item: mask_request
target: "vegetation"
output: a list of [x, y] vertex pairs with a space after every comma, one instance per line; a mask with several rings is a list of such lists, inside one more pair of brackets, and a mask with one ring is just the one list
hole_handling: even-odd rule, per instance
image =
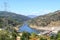
[[[2, 12], [1, 10], [0, 15], [0, 30], [1, 28], [0, 33], [0, 40], [16, 40], [17, 36], [21, 37], [20, 38], [20, 40], [60, 40], [60, 30], [56, 35], [56, 36], [51, 35], [53, 36], [47, 35], [38, 35], [34, 33], [31, 33], [31, 34], [27, 32], [22, 32], [22, 35], [18, 35], [20, 34], [13, 28], [16, 27], [18, 25], [23, 25], [21, 24], [29, 19], [25, 19], [25, 15], [24, 17], [21, 15], [13, 14], [15, 13], [9, 14], [12, 12]], [[40, 16], [38, 17], [28, 21], [29, 23], [29, 25], [35, 25], [39, 27], [39, 26], [43, 26], [43, 27], [52, 25], [55, 26], [60, 26], [60, 11], [56, 11], [56, 12], [42, 16]], [[22, 17], [22, 18], [21, 19], [21, 17]]]
[[46, 26], [50, 27], [55, 26], [60, 26], [60, 10], [57, 11], [52, 13], [50, 13], [45, 15], [39, 16], [28, 21], [28, 25], [29, 23], [30, 27], [34, 28], [33, 27], [35, 28], [36, 27], [48, 27]]
[[16, 29], [13, 28], [13, 26], [9, 27], [8, 25], [7, 28], [3, 29], [5, 28], [2, 29], [1, 27], [0, 30], [1, 28], [0, 33], [0, 40], [16, 40], [17, 36], [19, 35]]
[[30, 19], [31, 18], [29, 18], [26, 16], [20, 15], [10, 12], [4, 11], [0, 11], [0, 40], [16, 40], [16, 38], [18, 35], [18, 33], [16, 29], [15, 30], [15, 26], [17, 29], [19, 24], [19, 27], [23, 25], [24, 22]]
[[21, 38], [21, 40], [60, 40], [60, 31], [56, 34], [56, 36], [51, 35], [53, 36], [47, 35], [38, 35], [34, 33], [29, 34], [28, 32], [23, 32]]
[[0, 40], [12, 40], [11, 32], [10, 34], [9, 32], [5, 30], [1, 30], [0, 33]]
[[56, 38], [58, 39], [56, 40], [60, 40], [60, 31], [59, 31]]
[[22, 35], [18, 35], [20, 34], [14, 29], [13, 28], [11, 32], [8, 30], [3, 30], [5, 29], [1, 30], [0, 31], [0, 40], [16, 40], [17, 36], [21, 37], [20, 38], [20, 40], [60, 40], [60, 31], [55, 35], [57, 36], [51, 35], [53, 36], [47, 35], [38, 35], [34, 33], [31, 33], [31, 34], [27, 32], [22, 32]]
[[29, 40], [30, 33], [26, 32], [23, 32], [21, 38], [21, 40]]
[[20, 26], [26, 21], [30, 19], [29, 17], [21, 15], [19, 15], [15, 13], [4, 11], [0, 11], [0, 28], [4, 28], [5, 29], [11, 27], [9, 28], [16, 27], [19, 25]]
[[2, 11], [0, 11], [0, 16], [5, 18], [9, 18], [10, 19], [11, 18], [20, 22], [23, 22], [29, 20], [30, 18], [26, 16], [17, 14], [12, 12]]

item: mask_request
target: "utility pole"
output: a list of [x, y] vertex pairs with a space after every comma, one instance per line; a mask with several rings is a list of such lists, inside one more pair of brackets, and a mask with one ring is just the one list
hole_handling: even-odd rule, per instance
[[[4, 3], [4, 9], [5, 13], [4, 11], [5, 15], [8, 10], [6, 9], [8, 9], [7, 0], [5, 0]], [[4, 26], [6, 26], [5, 29], [7, 29], [8, 25], [8, 19], [6, 17], [4, 20]]]

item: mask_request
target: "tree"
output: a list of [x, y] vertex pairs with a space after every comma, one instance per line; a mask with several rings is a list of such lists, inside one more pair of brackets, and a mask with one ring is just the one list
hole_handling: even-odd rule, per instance
[[55, 39], [60, 40], [60, 30], [57, 34], [57, 38]]
[[12, 39], [15, 40], [16, 40], [16, 39], [18, 35], [17, 29], [16, 31], [13, 26], [7, 26], [5, 30], [9, 31], [10, 32], [11, 32]]
[[30, 37], [30, 40], [38, 40], [38, 36], [34, 33], [32, 33]]
[[0, 40], [11, 40], [13, 39], [9, 36], [11, 36], [9, 32], [5, 30], [1, 30], [0, 33]]
[[21, 40], [29, 40], [30, 33], [26, 32], [23, 32], [21, 38]]
[[41, 37], [40, 40], [48, 40], [45, 38]]
[[12, 36], [14, 40], [16, 40], [16, 39], [18, 35], [18, 33], [13, 27], [12, 32]]

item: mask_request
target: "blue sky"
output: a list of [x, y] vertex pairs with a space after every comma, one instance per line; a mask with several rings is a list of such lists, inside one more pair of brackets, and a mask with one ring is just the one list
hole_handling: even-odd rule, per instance
[[7, 3], [7, 7], [8, 5], [7, 9], [8, 11], [18, 13], [16, 14], [29, 15], [41, 15], [46, 14], [50, 12], [53, 12], [57, 10], [60, 10], [60, 0], [0, 0], [0, 11], [4, 11], [4, 1], [8, 2]]

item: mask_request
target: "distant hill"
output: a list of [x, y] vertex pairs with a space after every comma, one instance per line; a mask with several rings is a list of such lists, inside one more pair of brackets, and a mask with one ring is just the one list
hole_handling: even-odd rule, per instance
[[35, 15], [28, 15], [28, 17], [33, 18], [38, 17]]
[[49, 14], [39, 16], [28, 21], [29, 24], [31, 28], [32, 26], [33, 28], [36, 27], [49, 27], [56, 26], [60, 26], [60, 10], [50, 13], [47, 13]]
[[30, 19], [29, 17], [22, 15], [17, 14], [15, 13], [3, 11], [0, 11], [0, 16], [7, 18], [12, 18], [19, 21], [26, 21]]
[[24, 22], [30, 19], [29, 17], [22, 15], [17, 14], [12, 12], [2, 11], [0, 11], [0, 28], [6, 28], [4, 27], [11, 26], [16, 27], [18, 25], [22, 25], [23, 23]]

